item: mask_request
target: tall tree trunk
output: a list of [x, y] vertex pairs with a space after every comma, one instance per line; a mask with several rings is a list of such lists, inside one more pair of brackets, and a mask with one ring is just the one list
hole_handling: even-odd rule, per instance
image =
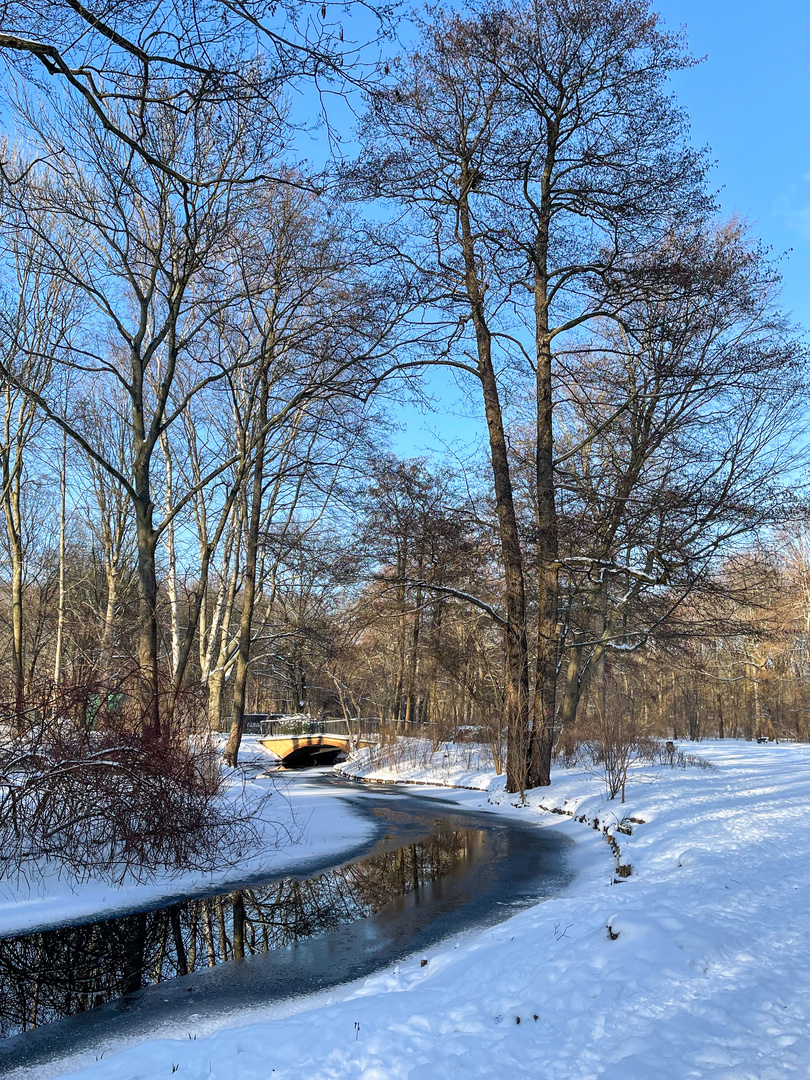
[[112, 666], [112, 656], [115, 621], [115, 612], [117, 601], [117, 578], [111, 567], [108, 566], [106, 575], [107, 587], [107, 598], [100, 642], [100, 674], [102, 682], [107, 682], [110, 677]]
[[[157, 738], [161, 735], [159, 688], [156, 555], [157, 535], [154, 526], [154, 504], [151, 497], [151, 456], [159, 434], [158, 417], [153, 417], [148, 436], [144, 409], [145, 397], [145, 361], [141, 349], [145, 323], [142, 318], [140, 339], [132, 344], [130, 351], [131, 383], [130, 391], [131, 413], [132, 490], [135, 516], [136, 535], [138, 600], [138, 627], [136, 695], [144, 727], [151, 729]], [[161, 384], [161, 394], [170, 383], [170, 375], [166, 373]], [[173, 328], [168, 337], [174, 342]]]
[[18, 724], [22, 722], [25, 691], [24, 649], [24, 624], [22, 599], [23, 595], [23, 560], [21, 546], [15, 536], [11, 552], [12, 576], [12, 663], [15, 703]]
[[[408, 667], [405, 708], [405, 716], [406, 730], [414, 721], [414, 702], [419, 653], [419, 642], [421, 626], [421, 610], [423, 593], [420, 587], [416, 591], [414, 618]], [[417, 576], [421, 581], [422, 564], [420, 559], [417, 571]]]
[[24, 570], [20, 496], [20, 468], [18, 467], [6, 483], [6, 496], [4, 500], [4, 512], [10, 553], [12, 574], [11, 582], [12, 632], [11, 644], [13, 689], [15, 701], [16, 721], [18, 726], [22, 727], [25, 689], [24, 650], [24, 623], [23, 604]]
[[223, 665], [218, 665], [211, 673], [208, 684], [208, 720], [209, 728], [213, 731], [218, 731], [222, 717], [225, 674]]
[[[205, 655], [201, 655], [201, 667], [206, 676], [208, 687], [208, 724], [211, 731], [218, 731], [222, 715], [225, 679], [232, 665], [234, 652], [234, 645], [230, 638], [230, 626], [236, 598], [240, 570], [239, 555], [239, 538], [235, 537], [235, 555], [226, 591], [220, 594], [220, 603], [215, 610], [208, 646]], [[237, 528], [241, 533], [242, 519], [240, 515], [237, 520]]]
[[153, 526], [153, 505], [148, 493], [148, 469], [146, 485], [137, 484], [138, 497], [135, 506], [137, 553], [138, 609], [139, 630], [137, 652], [139, 669], [137, 683], [137, 696], [144, 725], [152, 729], [158, 737], [161, 733], [159, 694], [157, 600], [157, 584], [155, 562], [156, 535]]
[[564, 689], [559, 712], [559, 725], [566, 754], [572, 754], [574, 747], [574, 729], [582, 691], [581, 675], [582, 663], [581, 649], [573, 646], [569, 652], [566, 668]]
[[523, 792], [527, 784], [527, 756], [530, 742], [529, 719], [529, 671], [523, 562], [516, 516], [503, 418], [492, 355], [492, 340], [485, 316], [484, 296], [479, 279], [468, 201], [475, 176], [464, 166], [460, 179], [459, 217], [465, 272], [465, 283], [476, 339], [477, 362], [488, 432], [507, 608], [505, 635], [506, 671], [504, 702], [504, 717], [508, 733], [507, 748], [506, 789], [510, 792]]
[[253, 468], [253, 479], [245, 545], [245, 568], [242, 611], [241, 615], [233, 697], [232, 722], [224, 757], [227, 764], [236, 767], [238, 760], [238, 753], [243, 731], [246, 691], [251, 649], [252, 626], [256, 595], [257, 557], [264, 485], [266, 435], [265, 427], [267, 416], [268, 390], [267, 366], [262, 371], [257, 423], [258, 431]]
[[166, 721], [170, 725], [174, 716], [177, 700], [181, 690], [192, 647], [206, 599], [210, 562], [214, 551], [221, 538], [229, 517], [242, 475], [234, 484], [220, 515], [219, 525], [211, 542], [202, 546], [199, 581], [189, 600], [186, 628], [181, 640], [178, 636], [178, 649], [175, 660], [170, 693], [166, 711]]
[[535, 491], [537, 520], [538, 611], [536, 677], [532, 726], [531, 753], [528, 771], [528, 787], [549, 786], [555, 722], [557, 669], [559, 657], [560, 635], [558, 624], [559, 550], [553, 455], [553, 405], [551, 337], [549, 327], [549, 282], [547, 270], [547, 257], [549, 238], [549, 218], [547, 188], [552, 164], [547, 164], [544, 188], [544, 199], [535, 246], [536, 403]]
[[67, 441], [67, 433], [63, 431], [62, 438], [62, 452], [60, 472], [60, 520], [59, 543], [59, 573], [58, 596], [57, 631], [54, 668], [54, 684], [59, 687], [62, 677], [62, 665], [63, 643], [65, 616], [65, 575], [66, 533]]
[[754, 718], [753, 733], [755, 738], [761, 737], [763, 730], [763, 721], [760, 696], [759, 673], [754, 663], [749, 660], [749, 664], [754, 673], [751, 679], [753, 687], [753, 704]]
[[440, 601], [435, 601], [433, 607], [430, 623], [430, 651], [431, 657], [428, 681], [428, 723], [432, 727], [438, 724], [439, 714], [437, 697], [438, 691], [439, 656], [441, 648], [442, 620], [443, 606]]
[[[180, 661], [181, 646], [180, 641], [179, 606], [177, 584], [176, 556], [174, 522], [172, 518], [167, 525], [165, 531], [165, 541], [167, 561], [166, 590], [168, 595], [171, 643], [171, 674], [174, 685]], [[159, 439], [165, 463], [165, 511], [168, 515], [173, 507], [173, 464], [167, 435], [164, 430]]]
[[405, 675], [407, 626], [406, 617], [406, 588], [404, 583], [407, 570], [407, 545], [397, 552], [397, 577], [401, 584], [397, 591], [399, 606], [399, 625], [397, 641], [397, 670], [391, 718], [398, 728], [401, 724], [403, 716], [403, 702]]

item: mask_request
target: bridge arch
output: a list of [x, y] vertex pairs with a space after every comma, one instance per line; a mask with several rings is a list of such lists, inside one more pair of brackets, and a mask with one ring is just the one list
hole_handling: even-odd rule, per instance
[[[318, 765], [331, 765], [346, 757], [352, 744], [348, 736], [326, 733], [312, 733], [300, 735], [280, 735], [270, 736], [261, 740], [262, 744], [279, 758], [283, 767], [292, 769], [312, 767]], [[358, 745], [368, 745], [367, 740], [361, 740]]]
[[330, 766], [347, 757], [346, 745], [336, 745], [322, 742], [318, 744], [311, 744], [299, 746], [292, 749], [281, 759], [284, 768], [296, 769], [320, 766]]

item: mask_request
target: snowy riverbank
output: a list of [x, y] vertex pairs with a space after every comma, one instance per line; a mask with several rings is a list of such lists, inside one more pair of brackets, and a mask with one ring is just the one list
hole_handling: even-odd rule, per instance
[[244, 739], [240, 770], [230, 775], [222, 797], [255, 817], [261, 841], [250, 858], [236, 866], [224, 866], [216, 872], [156, 873], [149, 882], [114, 885], [102, 880], [93, 880], [77, 885], [56, 873], [17, 882], [0, 882], [0, 936], [10, 936], [53, 925], [109, 917], [137, 906], [158, 905], [165, 899], [217, 888], [223, 890], [258, 873], [283, 873], [291, 867], [326, 865], [342, 853], [354, 851], [372, 837], [373, 827], [339, 800], [299, 775], [292, 782], [276, 769], [277, 759], [261, 747], [257, 737], [248, 736]]
[[[360, 982], [311, 998], [222, 1021], [206, 1021], [95, 1062], [77, 1076], [118, 1080], [167, 1076], [256, 1080], [374, 1080], [525, 1077], [540, 1080], [693, 1080], [772, 1080], [810, 1075], [810, 935], [807, 924], [810, 865], [810, 748], [724, 742], [690, 748], [714, 761], [718, 770], [641, 768], [634, 771], [626, 806], [606, 802], [599, 776], [558, 770], [551, 788], [531, 793], [524, 808], [503, 794], [502, 781], [478, 772], [443, 779], [483, 789], [434, 792], [466, 806], [528, 817], [544, 827], [563, 828], [575, 841], [580, 874], [565, 894], [521, 913], [493, 929], [450, 942]], [[632, 864], [633, 876], [614, 885], [614, 859], [600, 832], [575, 818], [615, 822], [625, 816], [644, 819], [629, 836], [618, 832], [623, 862]], [[540, 805], [575, 811], [576, 817], [543, 812]], [[84, 1063], [65, 1061], [63, 1071]]]

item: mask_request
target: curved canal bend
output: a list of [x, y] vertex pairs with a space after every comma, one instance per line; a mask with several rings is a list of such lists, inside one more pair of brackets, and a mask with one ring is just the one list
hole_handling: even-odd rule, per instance
[[[553, 828], [539, 828], [501, 815], [460, 809], [453, 801], [397, 785], [369, 785], [328, 774], [316, 779], [373, 821], [376, 833], [361, 850], [328, 863], [302, 865], [300, 874], [269, 875], [232, 885], [223, 898], [212, 894], [169, 898], [156, 910], [132, 913], [103, 923], [61, 928], [53, 933], [79, 935], [72, 947], [86, 953], [101, 932], [121, 935], [121, 926], [155, 926], [163, 919], [161, 953], [182, 951], [191, 974], [162, 981], [102, 1005], [0, 1041], [0, 1075], [20, 1067], [43, 1065], [78, 1053], [91, 1062], [107, 1048], [159, 1035], [173, 1035], [224, 1026], [225, 1017], [233, 1013], [235, 1023], [249, 1022], [248, 1011], [333, 987], [374, 973], [457, 934], [502, 922], [517, 911], [559, 892], [572, 878], [566, 854], [570, 841]], [[220, 963], [222, 951], [211, 968], [217, 933], [208, 928], [208, 956], [188, 964], [188, 944], [178, 944], [181, 911], [186, 925], [197, 925], [196, 910], [219, 910], [225, 956], [234, 931], [234, 898], [238, 920], [242, 921], [239, 906], [249, 896], [254, 918], [271, 909], [270, 923], [290, 917], [277, 901], [284, 888], [298, 896], [303, 889], [322, 900], [307, 907], [310, 935], [274, 949], [279, 934], [264, 937], [264, 951]], [[28, 942], [31, 949], [37, 935], [0, 942], [0, 952]], [[228, 904], [228, 926], [222, 924], [223, 900]], [[20, 964], [17, 953], [0, 970]], [[322, 918], [338, 904], [340, 915]], [[31, 990], [24, 988], [20, 1000], [30, 1000]], [[296, 905], [294, 918], [301, 920], [301, 904]], [[296, 926], [291, 936], [308, 929]]]

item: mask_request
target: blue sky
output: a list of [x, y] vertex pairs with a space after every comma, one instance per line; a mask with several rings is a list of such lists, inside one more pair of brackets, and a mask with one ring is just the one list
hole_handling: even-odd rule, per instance
[[731, 0], [667, 0], [656, 5], [670, 27], [685, 25], [692, 52], [697, 56], [706, 55], [705, 63], [679, 76], [675, 84], [677, 95], [691, 116], [694, 142], [709, 145], [717, 164], [714, 174], [724, 212], [739, 212], [776, 255], [793, 248], [784, 265], [784, 304], [803, 325], [810, 326], [810, 298], [807, 287], [810, 271], [810, 6], [793, 0], [778, 0], [770, 6], [745, 0], [734, 4]]
[[[784, 253], [782, 304], [801, 325], [810, 328], [810, 5], [794, 0], [779, 0], [768, 6], [748, 0], [660, 0], [655, 6], [670, 29], [684, 26], [693, 55], [707, 57], [701, 65], [677, 76], [673, 89], [691, 117], [694, 144], [707, 145], [716, 164], [712, 177], [725, 216], [735, 212], [750, 223], [752, 233], [761, 238], [777, 257]], [[482, 428], [473, 416], [463, 417], [465, 410], [449, 377], [433, 379], [434, 390], [450, 408], [422, 416], [417, 409], [403, 408], [399, 415], [404, 428], [394, 439], [394, 447], [400, 454], [442, 453], [443, 443], [472, 443]]]

